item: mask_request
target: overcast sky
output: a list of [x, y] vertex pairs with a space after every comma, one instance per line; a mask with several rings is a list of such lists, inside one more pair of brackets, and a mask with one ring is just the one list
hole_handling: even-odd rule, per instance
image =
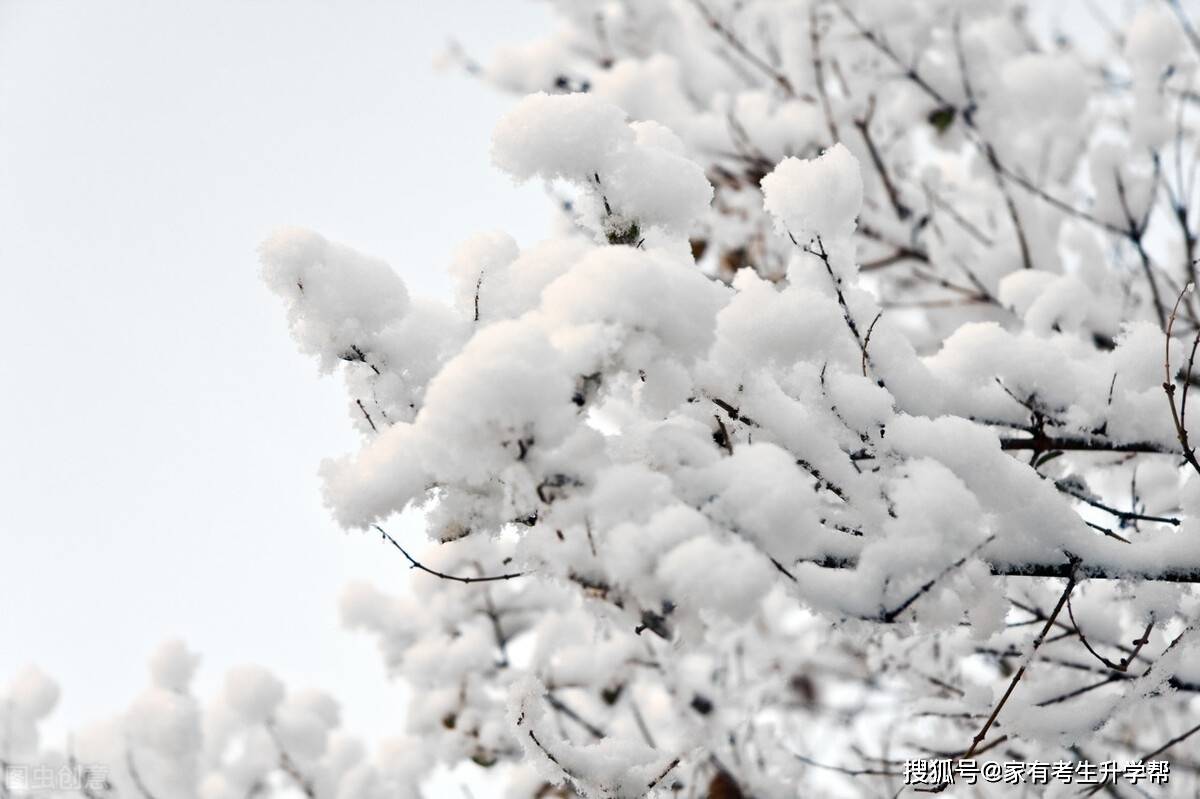
[[504, 228], [526, 243], [547, 230], [548, 208], [537, 188], [516, 189], [487, 162], [491, 127], [510, 101], [461, 73], [436, 74], [431, 63], [452, 34], [477, 56], [548, 27], [547, 11], [533, 0], [354, 0], [0, 0], [0, 448], [0, 683], [23, 663], [37, 662], [65, 686], [54, 730], [120, 710], [145, 683], [144, 660], [158, 641], [177, 635], [205, 655], [201, 693], [235, 662], [256, 661], [275, 669], [292, 684], [325, 686], [342, 697], [350, 725], [375, 733], [402, 728], [399, 703], [370, 642], [339, 631], [336, 604], [340, 586], [357, 576], [402, 586], [404, 565], [375, 539], [340, 533], [321, 506], [315, 473], [321, 459], [355, 446], [339, 381], [317, 378], [314, 365], [294, 352], [280, 308], [258, 281], [255, 246], [275, 225], [300, 224], [389, 260], [416, 293], [446, 293], [443, 269], [455, 245], [476, 229]]

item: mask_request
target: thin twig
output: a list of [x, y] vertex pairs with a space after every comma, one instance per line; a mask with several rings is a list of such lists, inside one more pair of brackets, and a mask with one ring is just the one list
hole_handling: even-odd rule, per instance
[[372, 418], [366, 409], [361, 399], [356, 399], [356, 403], [358, 407], [367, 421], [373, 432], [378, 432], [378, 429]]
[[820, 762], [795, 752], [791, 752], [792, 756], [806, 765], [851, 776], [902, 776], [901, 772], [885, 769], [862, 768], [856, 769]]
[[1148, 623], [1141, 637], [1132, 642], [1135, 647], [1117, 664], [1106, 658], [1094, 649], [1078, 624], [1073, 613], [1073, 607], [1068, 596], [1067, 607], [1069, 617], [1081, 642], [1089, 653], [1107, 667], [1122, 673], [1126, 672], [1129, 666], [1148, 642], [1155, 623], [1153, 619]]
[[[995, 722], [1001, 711], [1027, 670], [1028, 662], [1021, 665], [1011, 680], [1006, 690], [978, 733], [974, 737], [971, 745], [961, 757], [961, 759], [968, 759], [975, 755], [990, 729]], [[1045, 625], [1034, 642], [1029, 654], [1031, 660], [1054, 624], [1055, 620], [1068, 600], [1076, 582], [1074, 567], [1067, 581], [1066, 586], [1055, 607], [1051, 613]]]
[[868, 350], [871, 336], [876, 324], [882, 316], [882, 309], [876, 315], [868, 327], [864, 339], [863, 343], [861, 364], [863, 377], [867, 377], [868, 359]]
[[1057, 480], [1054, 485], [1058, 490], [1092, 507], [1114, 516], [1123, 522], [1128, 521], [1143, 521], [1161, 523], [1177, 526], [1181, 525], [1181, 520], [1176, 518], [1150, 515], [1121, 510], [1107, 505], [1078, 490], [1069, 480]]
[[751, 51], [728, 27], [721, 22], [701, 0], [691, 0], [692, 4], [699, 12], [708, 26], [724, 40], [736, 52], [749, 63], [772, 79], [788, 96], [797, 96], [794, 86], [786, 76], [776, 68]]
[[382, 537], [402, 554], [409, 563], [411, 567], [441, 579], [467, 584], [507, 580], [525, 576], [527, 572], [516, 572], [496, 575], [473, 577], [451, 575], [429, 568], [416, 560], [389, 534], [378, 525], [371, 525], [374, 529], [381, 533]]
[[819, 4], [815, 3], [810, 8], [810, 36], [815, 83], [831, 138], [831, 146], [841, 141], [825, 83], [822, 57], [820, 47], [821, 36], [818, 27], [817, 9]]
[[573, 721], [581, 727], [590, 735], [597, 740], [605, 738], [607, 734], [604, 730], [582, 717], [579, 713], [559, 699], [552, 693], [547, 693], [545, 697], [548, 705], [555, 710]]
[[868, 102], [867, 112], [863, 117], [854, 120], [855, 127], [859, 132], [866, 145], [873, 164], [880, 177], [889, 201], [898, 218], [903, 221], [911, 215], [911, 210], [901, 202], [900, 196], [892, 179], [880, 152], [870, 132], [870, 124], [873, 117], [875, 106], [875, 96], [871, 95]]
[[942, 570], [939, 574], [925, 583], [915, 592], [899, 605], [889, 611], [882, 612], [879, 617], [880, 622], [891, 623], [920, 597], [927, 593], [940, 581], [953, 571], [959, 568], [994, 540], [996, 536], [992, 534], [977, 545], [968, 553]]
[[647, 788], [648, 791], [656, 787], [671, 771], [678, 766], [680, 762], [680, 758], [674, 758], [661, 773], [648, 783]]
[[[1188, 435], [1183, 418], [1176, 405], [1175, 398], [1176, 387], [1172, 378], [1170, 366], [1170, 349], [1171, 337], [1179, 306], [1185, 293], [1191, 288], [1190, 284], [1179, 294], [1166, 325], [1165, 336], [1165, 380], [1163, 384], [1163, 388], [1167, 396], [1175, 429], [1185, 460], [1200, 474], [1200, 463], [1197, 459], [1193, 450], [1190, 446]], [[1200, 340], [1200, 330], [1196, 337]], [[1189, 372], [1186, 378], [1191, 378]]]

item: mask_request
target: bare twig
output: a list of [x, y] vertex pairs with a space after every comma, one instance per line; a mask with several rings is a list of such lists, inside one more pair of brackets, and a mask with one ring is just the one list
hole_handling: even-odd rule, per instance
[[[1200, 463], [1197, 459], [1194, 450], [1190, 446], [1188, 434], [1184, 422], [1184, 418], [1177, 407], [1175, 399], [1176, 387], [1172, 377], [1170, 365], [1170, 345], [1172, 338], [1172, 333], [1179, 306], [1185, 293], [1192, 287], [1188, 284], [1180, 294], [1176, 301], [1166, 325], [1165, 336], [1165, 359], [1164, 363], [1165, 377], [1163, 388], [1167, 396], [1175, 429], [1185, 460], [1200, 474]], [[1197, 331], [1197, 341], [1200, 341], [1200, 331]], [[1190, 366], [1185, 383], [1190, 376]], [[1196, 349], [1193, 345], [1193, 354]]]
[[475, 288], [474, 297], [474, 314], [473, 321], [478, 322], [480, 318], [480, 298], [481, 288], [484, 276], [484, 272], [481, 270], [478, 276]]
[[371, 416], [366, 409], [361, 399], [356, 399], [356, 403], [358, 407], [367, 421], [373, 432], [378, 432], [378, 429]]
[[1126, 672], [1133, 660], [1137, 658], [1142, 648], [1148, 643], [1150, 634], [1154, 627], [1154, 619], [1148, 623], [1141, 637], [1132, 642], [1134, 647], [1119, 663], [1115, 663], [1102, 655], [1094, 649], [1078, 624], [1074, 616], [1070, 599], [1068, 596], [1067, 607], [1069, 617], [1081, 642], [1090, 654], [1107, 667], [1122, 673]]
[[[1013, 676], [1006, 690], [978, 733], [974, 737], [970, 746], [960, 759], [967, 759], [975, 755], [1003, 708], [1027, 670], [1028, 662], [1022, 664]], [[1052, 627], [1055, 620], [1068, 600], [1076, 582], [1075, 571], [1073, 567], [1063, 592], [1041, 631], [1035, 640], [1029, 654], [1030, 660], [1034, 656]]]
[[401, 553], [410, 564], [411, 568], [414, 568], [441, 579], [467, 584], [475, 583], [499, 581], [512, 579], [526, 575], [526, 572], [515, 572], [496, 575], [472, 577], [451, 575], [429, 568], [413, 558], [395, 539], [378, 525], [371, 525], [374, 529], [381, 533], [383, 539], [389, 543]]
[[818, 4], [814, 3], [810, 8], [810, 36], [815, 84], [831, 138], [831, 146], [841, 141], [825, 83], [823, 64], [820, 46], [821, 36], [818, 26], [818, 19], [817, 14]]
[[963, 566], [968, 560], [976, 555], [996, 538], [994, 533], [973, 548], [970, 552], [946, 567], [937, 575], [925, 583], [915, 592], [900, 604], [891, 610], [882, 612], [879, 617], [880, 621], [887, 623], [892, 622], [918, 599], [927, 593], [940, 581], [953, 571]]
[[1152, 442], [1116, 442], [1100, 437], [1064, 436], [1060, 437], [1038, 434], [1028, 438], [1016, 438], [1004, 437], [1000, 439], [1001, 449], [1007, 451], [1031, 450], [1048, 451], [1054, 450], [1092, 452], [1107, 452], [1175, 455], [1174, 450]]
[[699, 12], [707, 25], [735, 51], [750, 64], [768, 76], [788, 96], [797, 97], [797, 92], [787, 76], [753, 52], [724, 24], [711, 11], [701, 0], [691, 0], [692, 4]]
[[154, 794], [149, 790], [136, 766], [132, 748], [127, 745], [126, 750], [126, 759], [127, 767], [132, 781], [139, 794], [145, 799], [155, 799]]
[[[1033, 560], [1014, 562], [984, 559], [993, 575], [1011, 578], [1068, 578], [1074, 571], [1081, 578], [1096, 580], [1119, 580], [1132, 579], [1149, 582], [1200, 584], [1200, 565], [1169, 565], [1153, 569], [1124, 569], [1084, 563], [1065, 562], [1049, 560]], [[827, 555], [820, 558], [804, 559], [798, 562], [808, 563], [821, 568], [854, 570], [858, 564], [857, 558], [838, 555]]]
[[831, 771], [854, 777], [861, 776], [902, 776], [902, 773], [894, 770], [869, 768], [852, 768], [831, 764], [823, 763], [795, 752], [791, 752], [792, 756], [802, 763], [813, 767]]
[[1129, 511], [1124, 511], [1110, 506], [1080, 491], [1072, 482], [1065, 480], [1057, 480], [1054, 485], [1058, 490], [1088, 505], [1111, 515], [1124, 522], [1129, 521], [1144, 521], [1168, 524], [1175, 526], [1181, 525], [1181, 520], [1176, 518], [1150, 515]]
[[272, 721], [268, 721], [265, 726], [279, 753], [279, 765], [281, 770], [293, 780], [307, 799], [316, 799], [317, 794], [313, 781], [303, 774], [295, 762], [284, 748]]
[[882, 316], [882, 311], [879, 311], [874, 318], [868, 327], [863, 341], [861, 365], [863, 377], [867, 377], [868, 359], [868, 350], [871, 336], [876, 324]]
[[547, 693], [545, 697], [548, 705], [555, 710], [573, 721], [586, 731], [589, 735], [598, 740], [606, 737], [606, 732], [601, 728], [585, 719], [575, 710], [551, 693]]
[[906, 220], [911, 214], [911, 210], [902, 203], [899, 194], [878, 148], [870, 132], [870, 126], [875, 106], [875, 98], [873, 94], [869, 99], [867, 112], [863, 117], [854, 120], [855, 127], [859, 132], [866, 145], [873, 164], [880, 177], [889, 201], [895, 213], [900, 220]]
[[656, 787], [671, 771], [678, 766], [680, 762], [680, 758], [674, 758], [661, 773], [648, 783], [647, 788], [648, 791]]
[[1200, 37], [1191, 21], [1187, 16], [1179, 0], [1165, 0], [1175, 13], [1188, 40], [1193, 49], [1200, 55]]

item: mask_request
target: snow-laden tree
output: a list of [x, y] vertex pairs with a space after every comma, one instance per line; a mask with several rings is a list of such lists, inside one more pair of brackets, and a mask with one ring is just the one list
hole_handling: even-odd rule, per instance
[[[454, 304], [414, 298], [389, 265], [305, 230], [283, 229], [262, 246], [264, 279], [284, 300], [299, 349], [344, 375], [363, 447], [322, 467], [328, 504], [341, 524], [382, 537], [381, 550], [414, 568], [396, 595], [357, 585], [343, 599], [346, 624], [376, 634], [386, 663], [413, 688], [405, 744], [353, 783], [323, 734], [336, 720], [324, 700], [282, 698], [248, 673], [229, 690], [248, 706], [201, 736], [175, 676], [156, 677], [149, 701], [169, 716], [162, 735], [104, 737], [125, 772], [150, 773], [152, 743], [187, 759], [152, 796], [226, 797], [254, 784], [232, 758], [259, 759], [281, 785], [323, 797], [409, 796], [434, 766], [473, 762], [507, 798], [894, 796], [908, 758], [1062, 763], [1170, 759], [1172, 783], [1148, 788], [1128, 774], [1082, 789], [1118, 795], [1195, 795], [1200, 723], [1200, 468], [1188, 406], [1200, 321], [1195, 293], [1200, 37], [1181, 3], [1149, 0], [1125, 11], [1083, 2], [1099, 41], [1080, 41], [1019, 5], [995, 0], [555, 0], [562, 28], [482, 64], [453, 52], [466, 69], [521, 96], [494, 134], [493, 161], [517, 180], [542, 180], [562, 210], [556, 236], [524, 250], [502, 232], [472, 236], [454, 259]], [[399, 537], [396, 514], [420, 512], [432, 543]], [[980, 784], [954, 795], [1009, 795], [1015, 787]], [[1082, 787], [1055, 782], [1034, 792], [1074, 796]], [[286, 719], [307, 714], [305, 733], [286, 738]]]
[[[389, 266], [307, 231], [283, 230], [262, 246], [265, 280], [285, 300], [299, 348], [344, 373], [364, 446], [324, 466], [327, 502], [342, 525], [372, 530], [419, 571], [401, 597], [356, 587], [344, 601], [347, 623], [376, 633], [387, 662], [418, 691], [406, 722], [434, 763], [470, 760], [494, 770], [515, 797], [892, 795], [906, 758], [1135, 762], [1170, 756], [1174, 791], [1192, 795], [1200, 685], [1194, 584], [1200, 580], [1200, 465], [1189, 444], [1188, 397], [1200, 318], [1195, 294], [1198, 33], [1179, 4], [1146, 1], [1122, 24], [1093, 9], [1107, 42], [1077, 44], [1012, 3], [677, 0], [560, 1], [561, 30], [480, 65], [458, 52], [467, 69], [523, 96], [496, 128], [492, 159], [518, 181], [543, 180], [563, 208], [559, 235], [523, 251], [503, 232], [472, 236], [454, 260], [455, 305], [413, 299]], [[396, 538], [388, 520], [418, 507], [436, 547]], [[1122, 797], [1146, 790], [1123, 776], [1105, 789]]]
[[161, 644], [149, 662], [150, 683], [124, 710], [109, 719], [81, 728], [65, 742], [46, 742], [40, 727], [58, 702], [59, 688], [48, 676], [32, 668], [17, 675], [0, 693], [0, 798], [81, 797], [88, 799], [251, 799], [255, 797], [336, 797], [348, 799], [415, 796], [418, 788], [420, 748], [401, 737], [379, 743], [371, 757], [365, 744], [342, 729], [338, 703], [324, 692], [288, 690], [271, 672], [251, 664], [229, 670], [217, 695], [206, 703], [195, 698], [190, 687], [199, 658], [179, 641]]

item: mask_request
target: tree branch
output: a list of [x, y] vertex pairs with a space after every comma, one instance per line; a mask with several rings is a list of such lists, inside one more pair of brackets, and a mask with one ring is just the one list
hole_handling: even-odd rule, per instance
[[381, 533], [383, 539], [389, 543], [401, 553], [410, 564], [411, 568], [414, 568], [441, 579], [467, 584], [507, 580], [525, 576], [527, 572], [517, 572], [495, 575], [474, 577], [450, 575], [430, 568], [417, 561], [390, 535], [378, 525], [371, 525], [374, 529]]

